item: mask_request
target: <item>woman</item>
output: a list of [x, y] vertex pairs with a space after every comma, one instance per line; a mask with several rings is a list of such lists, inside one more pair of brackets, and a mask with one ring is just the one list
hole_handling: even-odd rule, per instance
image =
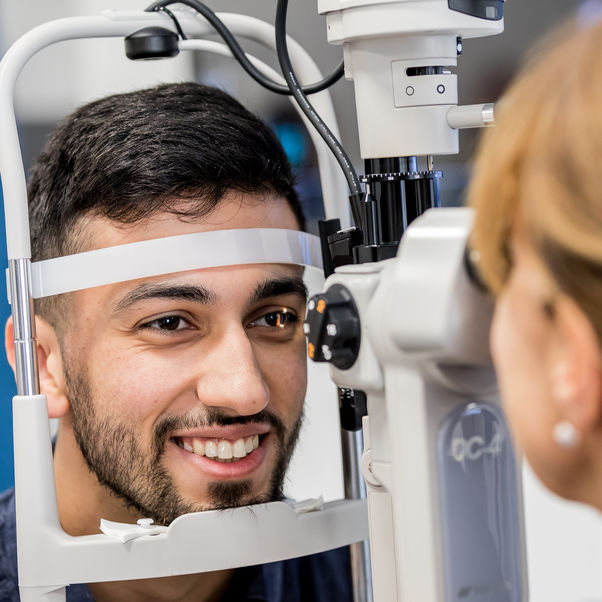
[[517, 441], [537, 475], [553, 491], [569, 499], [582, 501], [602, 510], [602, 46], [602, 21], [587, 26], [576, 22], [556, 34], [552, 48], [529, 64], [500, 103], [496, 127], [487, 132], [479, 153], [468, 198], [476, 213], [472, 244], [483, 277], [497, 298], [491, 337], [491, 346], [505, 408]]

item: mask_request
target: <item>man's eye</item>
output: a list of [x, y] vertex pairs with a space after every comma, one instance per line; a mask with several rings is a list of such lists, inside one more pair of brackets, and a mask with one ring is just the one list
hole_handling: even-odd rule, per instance
[[188, 322], [182, 317], [175, 315], [167, 315], [155, 319], [149, 322], [140, 325], [140, 328], [149, 330], [160, 331], [173, 331], [184, 330], [190, 326]]
[[274, 311], [267, 313], [257, 319], [252, 321], [249, 325], [249, 327], [267, 327], [280, 329], [284, 329], [298, 321], [297, 315], [286, 309], [281, 309], [283, 310]]

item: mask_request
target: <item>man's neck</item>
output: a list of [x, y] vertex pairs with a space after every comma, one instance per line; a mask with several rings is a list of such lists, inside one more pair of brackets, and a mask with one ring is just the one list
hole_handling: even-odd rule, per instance
[[97, 583], [88, 586], [96, 602], [147, 602], [151, 600], [155, 602], [218, 602], [222, 597], [231, 581], [234, 570], [222, 571], [182, 576], [117, 582]]
[[[99, 483], [98, 479], [89, 469], [68, 425], [62, 423], [56, 443], [54, 454], [54, 464], [58, 506], [60, 522], [66, 533], [73, 536], [79, 536], [99, 533], [100, 518], [119, 522], [134, 523], [141, 517]], [[115, 602], [133, 602], [153, 600], [159, 602], [181, 601], [186, 602], [212, 602], [220, 600], [232, 579], [233, 569], [207, 573], [150, 579], [89, 584], [89, 588], [96, 602], [110, 601]]]

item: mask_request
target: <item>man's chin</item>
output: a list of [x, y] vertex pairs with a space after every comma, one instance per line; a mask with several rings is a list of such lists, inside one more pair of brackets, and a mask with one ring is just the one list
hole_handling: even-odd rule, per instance
[[181, 499], [186, 501], [192, 512], [233, 508], [282, 500], [280, 472], [275, 469], [267, 479], [250, 479], [214, 480], [210, 479], [203, 485], [202, 490], [193, 490], [189, 487], [180, 488], [178, 492]]
[[203, 510], [222, 510], [264, 503], [280, 499], [280, 495], [274, 495], [272, 491], [266, 492], [258, 492], [253, 490], [253, 483], [249, 480], [243, 480], [239, 481], [221, 481], [211, 482], [207, 488], [207, 501], [198, 505]]

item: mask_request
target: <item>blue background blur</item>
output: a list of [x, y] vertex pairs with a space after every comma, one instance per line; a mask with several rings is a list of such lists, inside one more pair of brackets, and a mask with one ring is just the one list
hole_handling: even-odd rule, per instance
[[[14, 481], [13, 463], [12, 408], [12, 398], [16, 393], [16, 387], [12, 371], [6, 359], [5, 354], [2, 350], [0, 362], [0, 388], [2, 392], [0, 400], [0, 492], [11, 486]], [[0, 211], [0, 265], [3, 269], [2, 280], [2, 291], [0, 295], [0, 320], [2, 324], [2, 333], [7, 318], [10, 314], [10, 307], [7, 301], [5, 273], [4, 269], [7, 265], [7, 257], [5, 237], [4, 211]], [[3, 200], [2, 193], [0, 184], [0, 200]]]

